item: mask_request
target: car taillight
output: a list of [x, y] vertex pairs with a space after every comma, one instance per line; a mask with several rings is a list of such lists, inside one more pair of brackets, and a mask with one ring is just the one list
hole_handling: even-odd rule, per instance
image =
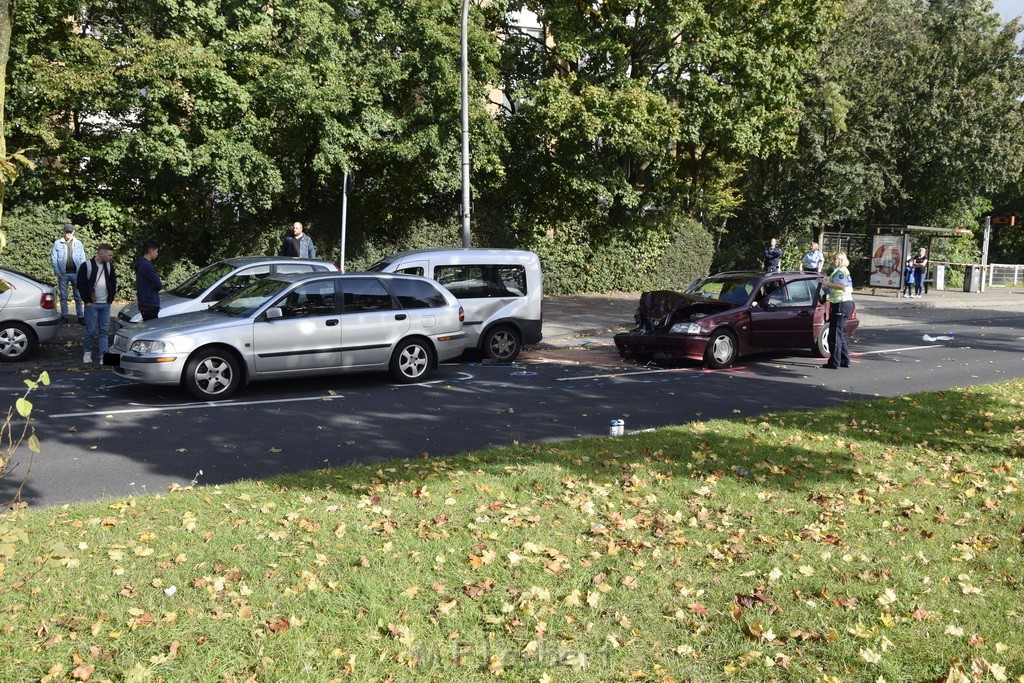
[[464, 310], [462, 306], [460, 304], [458, 317], [460, 322], [464, 323], [465, 316], [464, 315]]
[[51, 293], [43, 293], [41, 297], [40, 304], [42, 308], [47, 310], [51, 310], [55, 308], [55, 295]]

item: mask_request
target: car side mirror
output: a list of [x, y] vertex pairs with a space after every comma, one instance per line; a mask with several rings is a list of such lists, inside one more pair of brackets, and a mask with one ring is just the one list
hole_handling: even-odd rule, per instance
[[265, 316], [268, 321], [283, 318], [283, 310], [279, 307], [275, 306], [270, 308], [265, 312]]

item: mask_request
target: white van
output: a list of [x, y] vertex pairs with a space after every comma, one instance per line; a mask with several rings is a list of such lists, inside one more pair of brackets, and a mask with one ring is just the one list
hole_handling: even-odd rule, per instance
[[428, 249], [394, 253], [371, 266], [369, 271], [419, 275], [429, 277], [441, 283], [459, 299], [465, 310], [464, 330], [468, 340], [467, 349], [477, 348], [489, 358], [501, 361], [514, 361], [524, 344], [535, 344], [542, 340], [542, 310], [543, 288], [540, 261], [536, 254], [528, 251], [474, 248], [455, 249]]

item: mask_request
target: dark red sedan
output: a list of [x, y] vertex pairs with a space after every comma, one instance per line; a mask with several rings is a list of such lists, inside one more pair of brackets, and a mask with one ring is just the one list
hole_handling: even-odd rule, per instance
[[[696, 280], [683, 293], [665, 290], [643, 293], [637, 310], [635, 330], [615, 335], [614, 339], [620, 355], [641, 361], [691, 359], [701, 361], [713, 368], [729, 367], [739, 356], [754, 353], [805, 348], [820, 357], [829, 357], [828, 326], [828, 305], [824, 302], [825, 290], [817, 281], [817, 275], [793, 272], [765, 273], [754, 271], [724, 272]], [[846, 336], [851, 338], [860, 325], [855, 310], [846, 322]]]

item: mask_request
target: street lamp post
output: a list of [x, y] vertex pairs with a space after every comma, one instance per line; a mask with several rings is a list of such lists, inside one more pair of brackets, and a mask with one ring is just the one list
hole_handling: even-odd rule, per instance
[[347, 222], [347, 214], [348, 194], [350, 182], [350, 172], [346, 169], [343, 176], [342, 207], [340, 244], [340, 254], [339, 267], [341, 272], [345, 272], [345, 255]]
[[461, 234], [463, 247], [470, 247], [470, 219], [471, 209], [469, 175], [470, 162], [469, 141], [468, 72], [468, 18], [469, 0], [462, 0], [461, 29], [461, 107], [462, 129], [462, 159], [461, 163], [462, 181], [462, 194], [461, 213], [462, 223]]

